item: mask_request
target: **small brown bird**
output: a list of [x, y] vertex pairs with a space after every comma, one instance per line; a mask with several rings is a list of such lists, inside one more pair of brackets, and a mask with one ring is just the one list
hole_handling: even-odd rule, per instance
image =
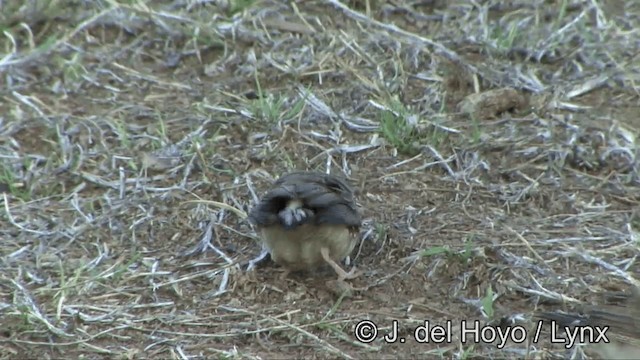
[[336, 176], [318, 172], [296, 171], [284, 175], [275, 182], [273, 187], [249, 213], [249, 220], [257, 226], [265, 247], [274, 262], [283, 266], [289, 271], [295, 271], [317, 267], [325, 263], [330, 265], [338, 275], [339, 281], [356, 277], [355, 267], [348, 273], [336, 263], [347, 257], [355, 247], [361, 223], [361, 216], [356, 206], [353, 190], [346, 180]]
[[534, 317], [544, 320], [553, 320], [560, 326], [572, 328], [579, 327], [597, 328], [604, 330], [607, 326], [606, 335], [610, 343], [600, 341], [587, 347], [603, 358], [618, 359], [638, 359], [640, 355], [640, 292], [635, 288], [630, 294], [619, 294], [614, 297], [622, 299], [623, 303], [615, 305], [583, 306], [578, 313], [571, 314], [562, 312], [535, 312]]

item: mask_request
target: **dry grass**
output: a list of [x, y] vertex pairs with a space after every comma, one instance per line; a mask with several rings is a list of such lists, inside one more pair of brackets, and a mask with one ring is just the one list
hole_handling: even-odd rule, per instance
[[[116, 1], [35, 0], [26, 2], [1, 2], [0, 105], [0, 295], [1, 327], [0, 358], [303, 358], [395, 358], [399, 357], [510, 358], [583, 355], [580, 346], [567, 350], [546, 341], [505, 345], [462, 343], [456, 333], [450, 343], [359, 343], [353, 333], [357, 321], [372, 320], [384, 335], [396, 319], [402, 336], [419, 324], [453, 322], [454, 330], [463, 319], [531, 327], [531, 312], [581, 302], [597, 303], [603, 294], [638, 286], [640, 154], [637, 137], [640, 126], [640, 7], [636, 1], [334, 1]], [[324, 273], [281, 280], [272, 264], [247, 273], [246, 262], [261, 251], [244, 215], [273, 178], [290, 169], [328, 169], [346, 172], [358, 186], [367, 221], [353, 261], [366, 273], [353, 283], [361, 289], [352, 297], [337, 297], [326, 289]]]

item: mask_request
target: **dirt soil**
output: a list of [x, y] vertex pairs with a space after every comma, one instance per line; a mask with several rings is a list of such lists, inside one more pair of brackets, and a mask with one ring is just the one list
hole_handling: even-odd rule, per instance
[[[0, 359], [37, 358], [129, 359], [440, 358], [580, 358], [593, 356], [588, 347], [551, 344], [547, 325], [537, 339], [534, 311], [572, 309], [587, 304], [601, 304], [613, 294], [626, 294], [639, 283], [640, 170], [640, 5], [635, 1], [336, 1], [90, 1], [44, 0], [28, 2], [0, 2], [0, 27], [4, 30], [0, 59]], [[282, 269], [268, 261], [247, 272], [247, 263], [261, 252], [260, 240], [245, 215], [278, 176], [295, 168], [346, 174], [354, 185], [364, 216], [359, 243], [344, 268], [355, 265], [363, 274], [349, 283], [356, 289], [349, 294], [331, 285], [335, 275], [329, 267], [282, 277]], [[496, 331], [526, 332], [524, 341], [462, 341], [462, 328], [477, 322], [487, 336]], [[427, 323], [431, 327], [444, 326], [445, 341], [416, 341], [415, 329]], [[375, 324], [378, 336], [363, 343], [356, 333], [369, 334]], [[387, 341], [394, 328], [403, 340]]]

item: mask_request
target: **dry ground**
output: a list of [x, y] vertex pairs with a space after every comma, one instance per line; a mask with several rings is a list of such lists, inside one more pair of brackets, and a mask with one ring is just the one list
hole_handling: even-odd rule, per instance
[[[0, 2], [0, 26], [3, 30], [0, 60], [0, 254], [0, 358], [344, 358], [537, 358], [583, 356], [582, 346], [566, 350], [543, 339], [536, 343], [483, 344], [462, 343], [455, 333], [451, 343], [361, 343], [353, 336], [356, 323], [371, 319], [386, 333], [396, 319], [402, 336], [427, 320], [437, 323], [479, 320], [484, 324], [521, 325], [531, 329], [531, 311], [600, 302], [605, 294], [627, 291], [640, 275], [637, 268], [640, 190], [638, 132], [640, 125], [640, 5], [634, 0], [544, 1], [195, 1], [44, 0]], [[346, 173], [357, 186], [365, 217], [361, 242], [351, 259], [365, 273], [352, 284], [360, 289], [349, 296], [332, 292], [325, 282], [334, 276], [329, 270], [279, 279], [280, 269], [269, 263], [246, 273], [246, 262], [260, 252], [253, 228], [242, 217], [275, 177], [293, 168]]]

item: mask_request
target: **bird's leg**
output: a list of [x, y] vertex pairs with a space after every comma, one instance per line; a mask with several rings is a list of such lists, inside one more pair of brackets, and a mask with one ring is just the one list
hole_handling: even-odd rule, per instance
[[343, 281], [347, 279], [352, 279], [357, 277], [360, 275], [356, 270], [355, 266], [348, 272], [341, 268], [334, 260], [330, 258], [329, 253], [329, 249], [325, 247], [321, 247], [321, 254], [323, 258], [334, 270], [338, 275], [338, 281]]

